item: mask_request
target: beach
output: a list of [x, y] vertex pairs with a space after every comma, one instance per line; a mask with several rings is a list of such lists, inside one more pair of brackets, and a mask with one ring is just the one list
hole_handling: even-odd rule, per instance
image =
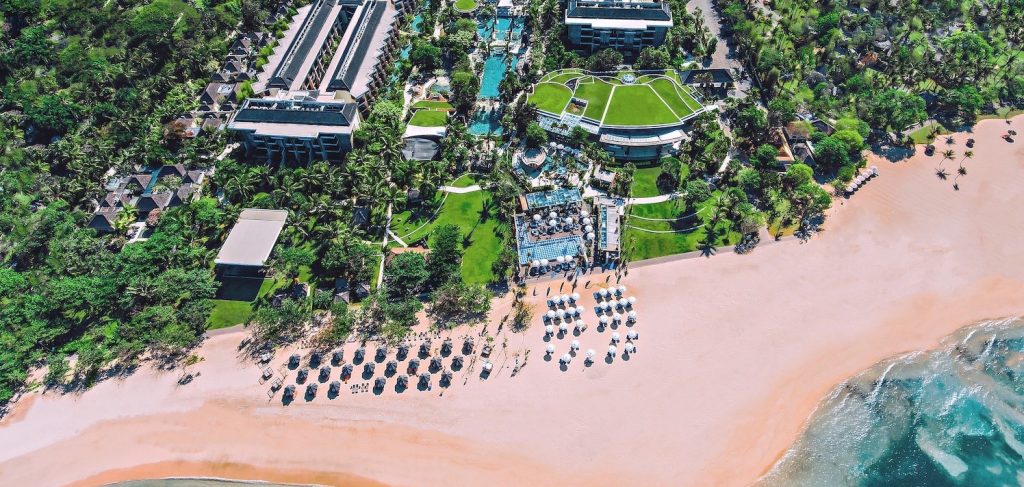
[[[1008, 142], [1001, 138], [1008, 128], [1024, 126], [1024, 117], [1009, 126], [1002, 120], [981, 121], [971, 134], [957, 134], [954, 146], [937, 140], [938, 153], [892, 162], [872, 156], [880, 174], [850, 198], [836, 200], [823, 231], [809, 239], [764, 243], [748, 255], [731, 254], [632, 265], [622, 282], [637, 299], [638, 353], [587, 367], [577, 358], [563, 372], [556, 363], [572, 338], [554, 339], [556, 360], [544, 361], [543, 327], [537, 318], [526, 332], [510, 336], [508, 350], [531, 351], [526, 366], [513, 378], [508, 354], [496, 359], [493, 376], [457, 375], [457, 385], [445, 391], [343, 395], [285, 406], [258, 383], [259, 371], [237, 348], [246, 332], [236, 329], [209, 338], [196, 352], [204, 360], [190, 369], [201, 373], [190, 385], [178, 386], [179, 373], [143, 367], [128, 377], [102, 381], [86, 393], [30, 393], [0, 423], [0, 483], [7, 485], [95, 485], [124, 480], [178, 476], [201, 476], [334, 485], [750, 485], [766, 473], [794, 442], [819, 402], [838, 384], [892, 355], [935, 347], [941, 338], [977, 321], [1024, 314], [1024, 220], [1018, 213], [1024, 206], [1024, 141]], [[602, 355], [611, 331], [599, 333], [592, 326], [579, 339]], [[977, 140], [973, 157], [962, 162], [969, 172], [953, 185], [968, 136]], [[531, 287], [527, 299], [541, 304], [551, 283]], [[615, 274], [594, 275], [584, 295]], [[508, 309], [507, 301], [495, 305], [495, 321]], [[948, 147], [957, 152], [952, 162], [939, 154]], [[936, 167], [947, 169], [947, 180], [936, 176]]]

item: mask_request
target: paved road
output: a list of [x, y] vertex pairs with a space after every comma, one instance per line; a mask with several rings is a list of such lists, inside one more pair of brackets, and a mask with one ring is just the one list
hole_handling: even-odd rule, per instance
[[717, 44], [716, 49], [709, 67], [714, 68], [741, 68], [741, 63], [736, 59], [734, 51], [723, 38], [721, 34], [721, 23], [718, 15], [714, 8], [713, 0], [689, 0], [688, 5], [688, 9], [691, 13], [699, 8], [702, 12], [705, 24], [717, 40]]

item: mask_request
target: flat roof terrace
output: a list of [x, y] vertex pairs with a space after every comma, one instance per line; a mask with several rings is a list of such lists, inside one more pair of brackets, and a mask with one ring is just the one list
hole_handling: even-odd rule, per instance
[[243, 210], [240, 214], [237, 222], [229, 233], [215, 260], [215, 264], [222, 265], [249, 266], [257, 267], [265, 265], [284, 226], [288, 214], [287, 210], [255, 209], [251, 208]]
[[560, 189], [540, 192], [530, 193], [523, 196], [526, 210], [532, 210], [573, 203], [577, 203], [583, 200], [578, 189], [572, 188], [562, 188]]

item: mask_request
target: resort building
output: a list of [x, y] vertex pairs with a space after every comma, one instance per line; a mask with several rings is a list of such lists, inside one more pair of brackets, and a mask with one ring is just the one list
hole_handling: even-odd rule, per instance
[[579, 52], [589, 54], [607, 48], [615, 49], [628, 57], [636, 56], [645, 47], [659, 46], [664, 43], [668, 31], [674, 24], [669, 6], [659, 1], [647, 0], [569, 0], [564, 19], [569, 40]]
[[620, 254], [620, 239], [621, 233], [620, 226], [621, 216], [620, 207], [616, 204], [614, 200], [607, 198], [598, 198], [595, 205], [595, 212], [598, 222], [596, 250], [596, 255], [605, 261], [617, 260]]
[[352, 135], [368, 112], [371, 104], [387, 81], [387, 74], [397, 52], [397, 20], [414, 5], [411, 0], [316, 0], [311, 5], [301, 8], [262, 72], [252, 84], [256, 97], [244, 100], [227, 126], [242, 139], [250, 155], [273, 161], [339, 160], [352, 146]]
[[144, 170], [130, 176], [114, 179], [106, 185], [107, 194], [100, 200], [96, 202], [96, 208], [88, 223], [89, 227], [103, 233], [115, 232], [115, 224], [124, 210], [128, 209], [136, 212], [135, 217], [145, 219], [150, 217], [157, 218], [160, 212], [169, 208], [189, 203], [199, 197], [207, 172], [206, 170], [188, 170], [181, 164], [160, 166], [156, 168]]
[[520, 209], [523, 211], [515, 216], [516, 240], [519, 265], [529, 267], [528, 274], [538, 275], [553, 271], [570, 269], [576, 267], [578, 258], [586, 256], [585, 241], [593, 241], [595, 236], [590, 215], [584, 208], [580, 192], [576, 189], [556, 189], [556, 190], [531, 193], [520, 196]]
[[570, 69], [548, 73], [534, 87], [527, 100], [538, 108], [537, 121], [556, 141], [570, 143], [574, 132], [578, 127], [590, 135], [591, 140], [598, 142], [615, 158], [621, 160], [651, 160], [672, 154], [686, 138], [691, 120], [714, 106], [704, 107], [693, 89], [681, 82], [678, 71], [672, 70], [661, 72], [602, 74]]
[[288, 214], [287, 210], [251, 209], [243, 209], [236, 223], [229, 233], [215, 260], [218, 270], [225, 276], [249, 276], [253, 277], [262, 275], [273, 248], [285, 224]]

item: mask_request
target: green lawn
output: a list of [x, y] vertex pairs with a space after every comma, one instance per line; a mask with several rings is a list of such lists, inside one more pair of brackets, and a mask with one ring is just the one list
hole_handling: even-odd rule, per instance
[[681, 96], [675, 85], [670, 81], [664, 78], [655, 80], [650, 83], [651, 88], [662, 98], [677, 117], [682, 118], [694, 112]]
[[501, 230], [490, 206], [490, 191], [477, 191], [472, 193], [458, 194], [449, 194], [436, 218], [424, 225], [432, 212], [417, 219], [412, 218], [409, 211], [394, 216], [391, 229], [408, 243], [427, 237], [436, 226], [443, 224], [453, 224], [458, 226], [470, 242], [465, 251], [462, 269], [463, 278], [469, 283], [480, 284], [491, 282], [494, 277], [491, 271], [491, 266], [498, 256], [502, 246]]
[[572, 96], [571, 90], [564, 85], [552, 83], [541, 83], [535, 86], [534, 91], [529, 97], [528, 101], [537, 105], [538, 109], [556, 114], [560, 114], [568, 103]]
[[442, 127], [447, 124], [448, 112], [444, 110], [426, 109], [418, 109], [407, 124], [422, 127]]
[[[252, 312], [255, 299], [268, 295], [285, 283], [271, 278], [262, 279], [257, 291], [252, 280], [233, 279], [229, 278], [222, 281], [222, 288], [218, 294], [222, 297], [234, 298], [236, 297], [241, 299], [212, 299], [214, 307], [207, 321], [207, 328], [211, 330], [233, 326], [247, 321]], [[253, 286], [249, 290], [237, 288]], [[231, 296], [236, 290], [240, 294], [237, 296]], [[255, 289], [255, 296], [252, 294]]]
[[660, 166], [651, 166], [653, 167], [638, 168], [634, 173], [631, 191], [631, 197], [646, 197], [657, 196], [662, 194], [657, 185], [657, 180], [662, 171]]
[[[630, 217], [623, 236], [623, 246], [634, 261], [694, 251], [698, 250], [699, 246], [705, 239], [706, 227], [692, 228], [710, 221], [710, 210], [704, 210], [696, 215], [690, 215], [695, 211], [680, 200], [676, 200], [649, 205], [636, 205], [631, 207], [632, 216], [664, 219], [686, 217], [680, 220], [668, 221], [653, 221]], [[716, 244], [721, 247], [736, 243], [741, 238], [737, 232], [730, 230], [731, 223], [722, 219], [716, 227]], [[711, 205], [719, 193], [717, 191], [712, 197], [700, 204], [698, 208], [702, 209]], [[653, 233], [629, 227], [636, 227], [656, 231], [674, 231], [670, 233]]]
[[944, 135], [950, 132], [946, 129], [941, 124], [935, 123], [931, 124], [928, 124], [916, 130], [910, 134], [911, 139], [913, 140], [915, 144], [925, 144], [932, 143], [935, 138], [930, 136], [934, 133], [938, 135]]
[[629, 126], [670, 124], [680, 120], [655, 94], [652, 88], [646, 85], [627, 85], [625, 86], [617, 86], [613, 92], [603, 123], [609, 125]]
[[580, 84], [577, 88], [575, 96], [578, 98], [587, 100], [588, 104], [583, 116], [601, 121], [610, 96], [612, 91], [613, 86], [600, 80], [596, 80], [592, 82]]
[[474, 10], [477, 6], [477, 2], [474, 0], [456, 0], [455, 5], [456, 9], [463, 12], [468, 12]]
[[454, 187], [461, 188], [468, 187], [473, 185], [478, 184], [479, 180], [478, 176], [474, 174], [464, 174], [448, 185]]
[[450, 110], [454, 109], [450, 103], [444, 101], [430, 100], [422, 100], [413, 104], [412, 107], [413, 109], [426, 108], [443, 109]]

